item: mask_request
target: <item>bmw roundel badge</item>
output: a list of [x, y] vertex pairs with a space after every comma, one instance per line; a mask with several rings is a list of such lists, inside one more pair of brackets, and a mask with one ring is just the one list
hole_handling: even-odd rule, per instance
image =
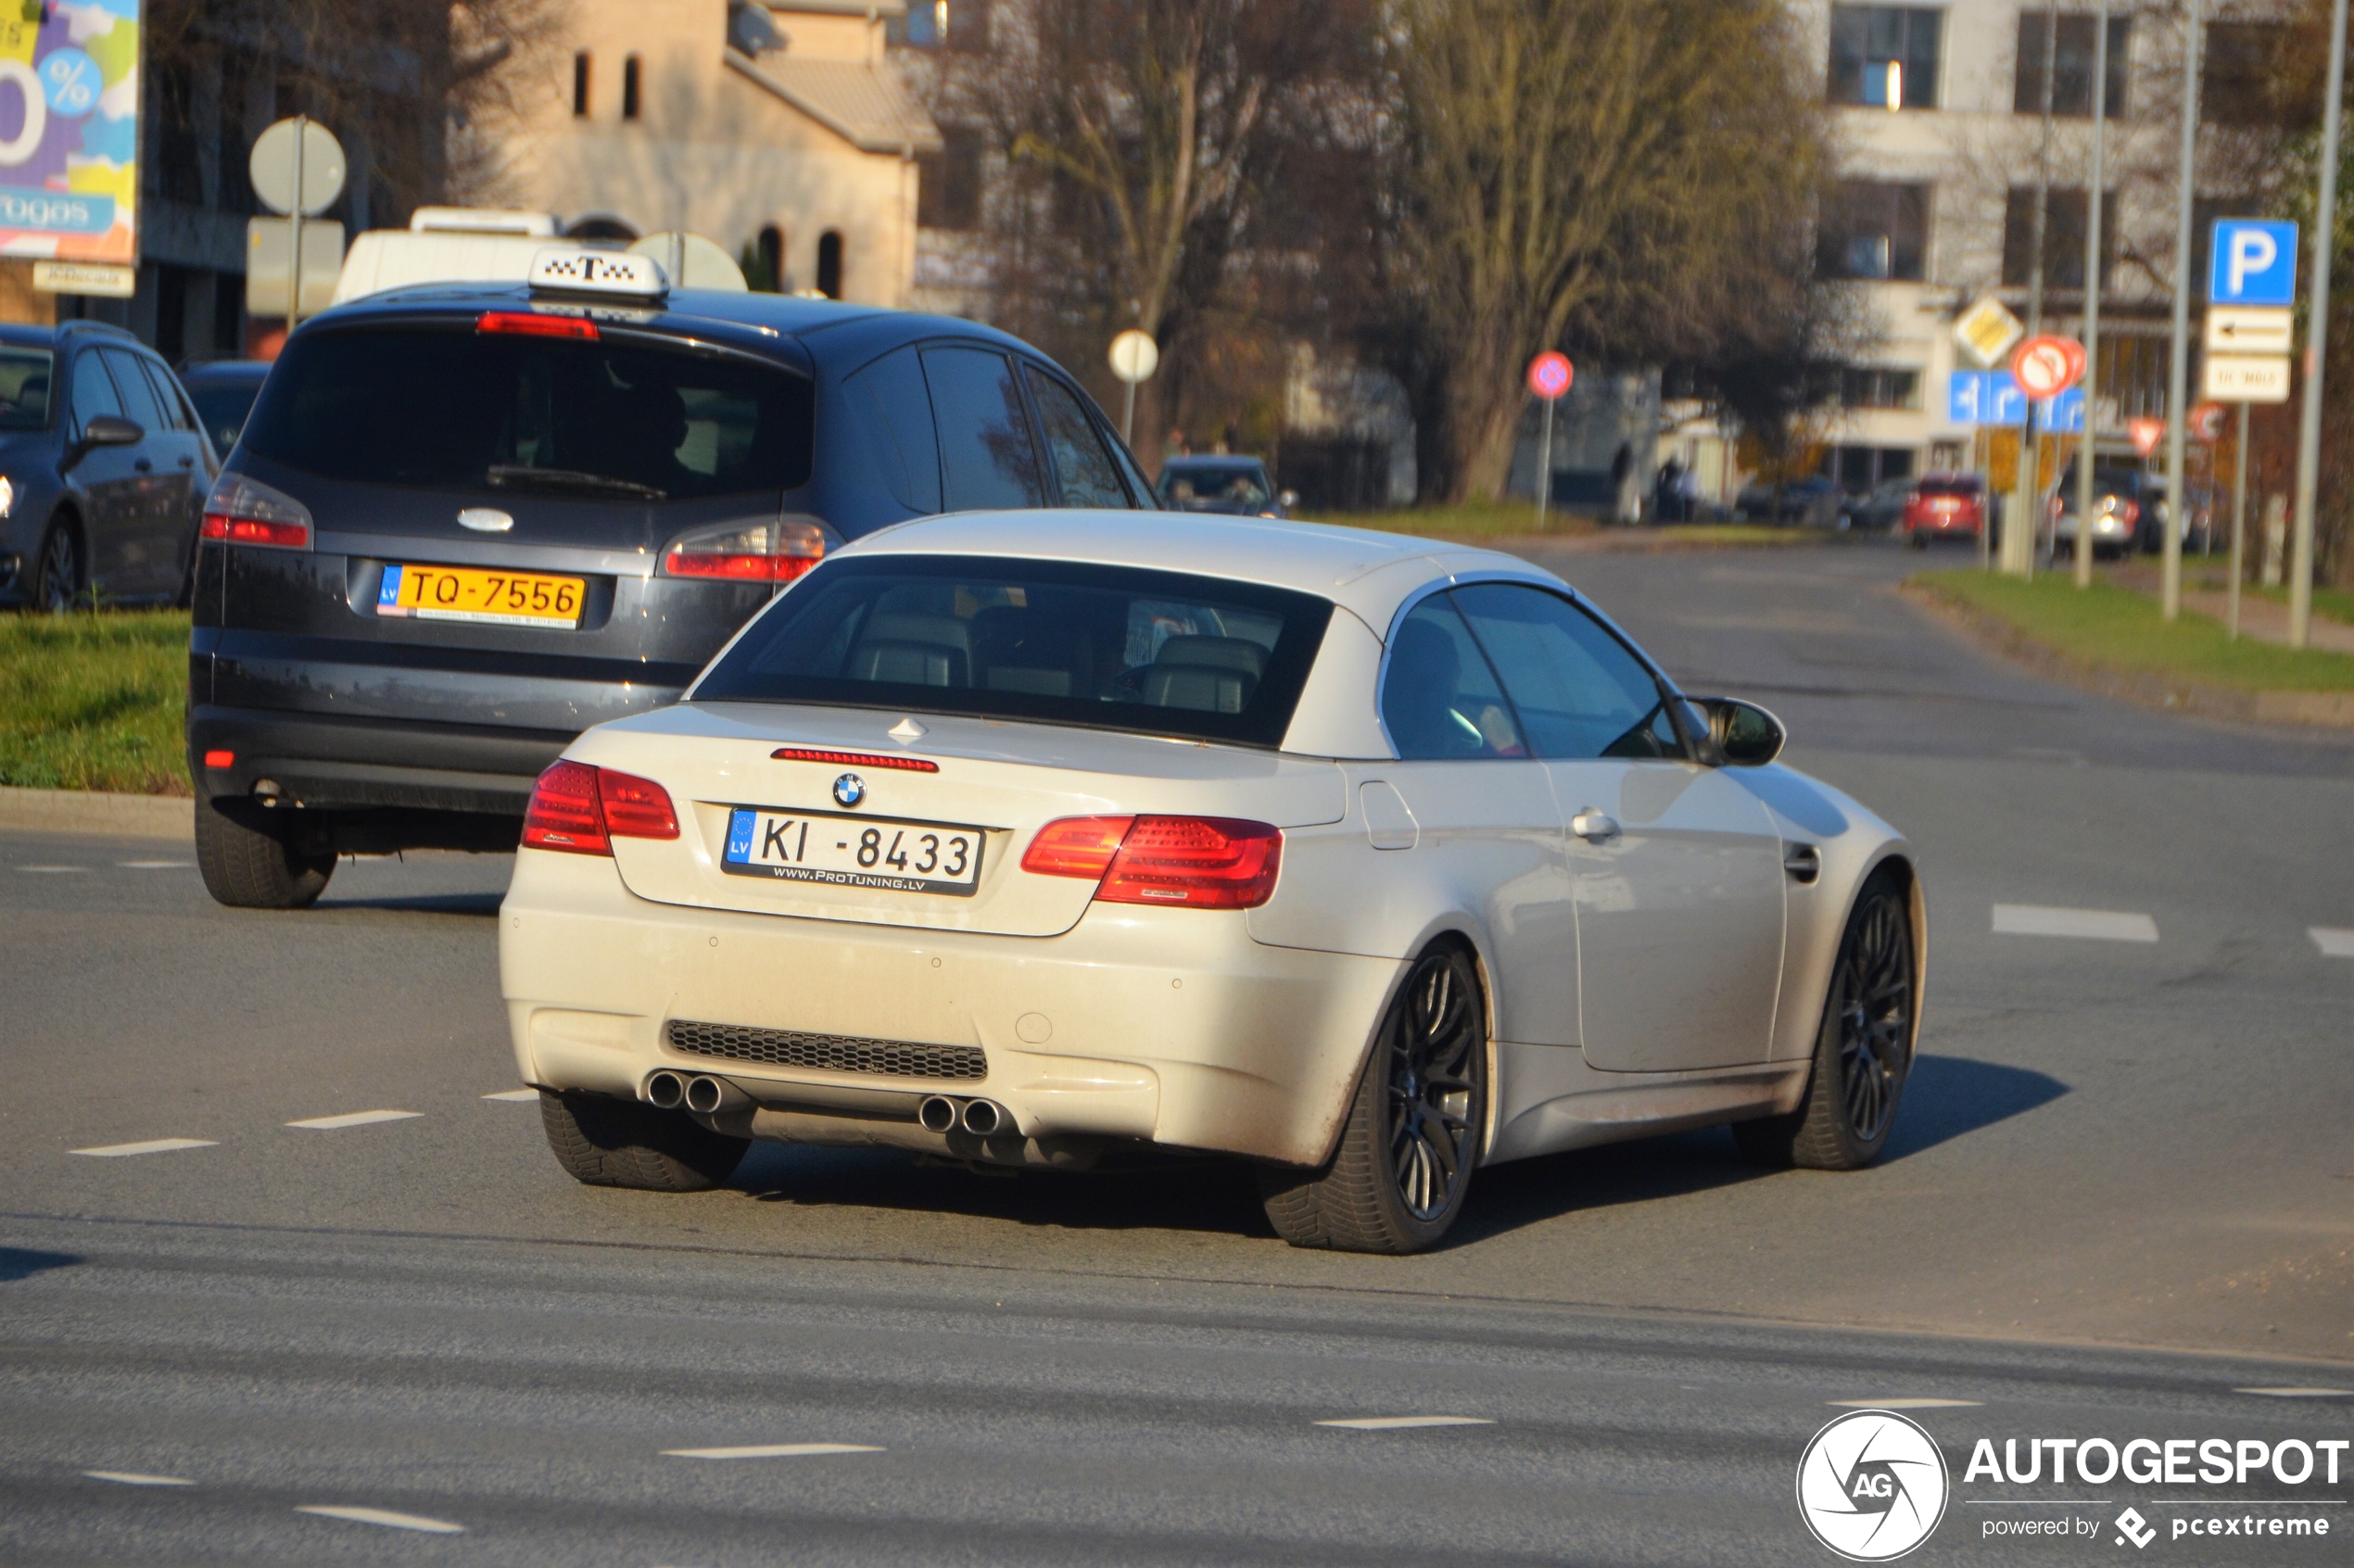
[[857, 775], [846, 773], [835, 778], [831, 790], [832, 797], [838, 804], [844, 808], [855, 808], [867, 796], [867, 786]]

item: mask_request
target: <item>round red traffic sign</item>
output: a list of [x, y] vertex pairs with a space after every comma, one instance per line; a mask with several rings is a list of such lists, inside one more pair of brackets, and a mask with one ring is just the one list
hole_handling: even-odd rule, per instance
[[2011, 369], [2019, 386], [2028, 397], [2039, 400], [2050, 398], [2076, 384], [2084, 374], [2086, 360], [2083, 346], [2074, 339], [2047, 335], [2031, 338], [2020, 344], [2013, 354]]
[[1527, 366], [1526, 380], [1530, 391], [1541, 398], [1550, 400], [1558, 398], [1569, 389], [1574, 378], [1574, 369], [1568, 358], [1556, 351], [1546, 351], [1536, 356]]
[[2203, 401], [2193, 406], [2186, 414], [2186, 430], [2191, 438], [2203, 444], [2213, 445], [2221, 441], [2227, 411], [2221, 402]]

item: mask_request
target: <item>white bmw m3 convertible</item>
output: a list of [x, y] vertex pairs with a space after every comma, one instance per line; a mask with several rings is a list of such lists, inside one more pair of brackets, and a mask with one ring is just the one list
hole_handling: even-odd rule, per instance
[[1782, 727], [1754, 705], [1686, 695], [1570, 587], [1513, 557], [1396, 536], [1257, 519], [1062, 512], [955, 514], [895, 526], [830, 555], [751, 622], [676, 706], [588, 729], [538, 781], [500, 920], [502, 985], [517, 1058], [561, 1164], [583, 1182], [680, 1191], [725, 1181], [752, 1140], [898, 1148], [975, 1164], [1071, 1170], [1150, 1146], [1255, 1160], [1272, 1226], [1294, 1245], [1403, 1253], [1442, 1237], [1483, 1164], [1719, 1122], [1761, 1163], [1854, 1169], [1881, 1152], [1915, 1053], [1923, 980], [1926, 906], [1909, 844], [1855, 802], [1777, 763]]

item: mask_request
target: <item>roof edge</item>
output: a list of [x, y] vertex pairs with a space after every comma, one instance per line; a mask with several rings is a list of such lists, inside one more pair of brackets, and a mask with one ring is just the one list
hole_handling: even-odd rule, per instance
[[730, 45], [724, 48], [724, 62], [733, 70], [846, 141], [859, 151], [912, 158], [918, 152], [940, 152], [943, 145], [934, 126], [908, 127], [906, 134], [893, 138], [869, 136], [783, 83], [766, 70], [751, 57]]

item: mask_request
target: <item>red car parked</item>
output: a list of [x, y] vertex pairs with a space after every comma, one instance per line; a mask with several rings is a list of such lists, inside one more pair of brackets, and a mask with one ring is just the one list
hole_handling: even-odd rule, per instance
[[1983, 481], [1978, 476], [1968, 474], [1930, 474], [1923, 477], [1905, 504], [1901, 525], [1908, 543], [1915, 549], [1924, 549], [1935, 539], [1957, 538], [1976, 541], [1985, 523], [1985, 499]]

